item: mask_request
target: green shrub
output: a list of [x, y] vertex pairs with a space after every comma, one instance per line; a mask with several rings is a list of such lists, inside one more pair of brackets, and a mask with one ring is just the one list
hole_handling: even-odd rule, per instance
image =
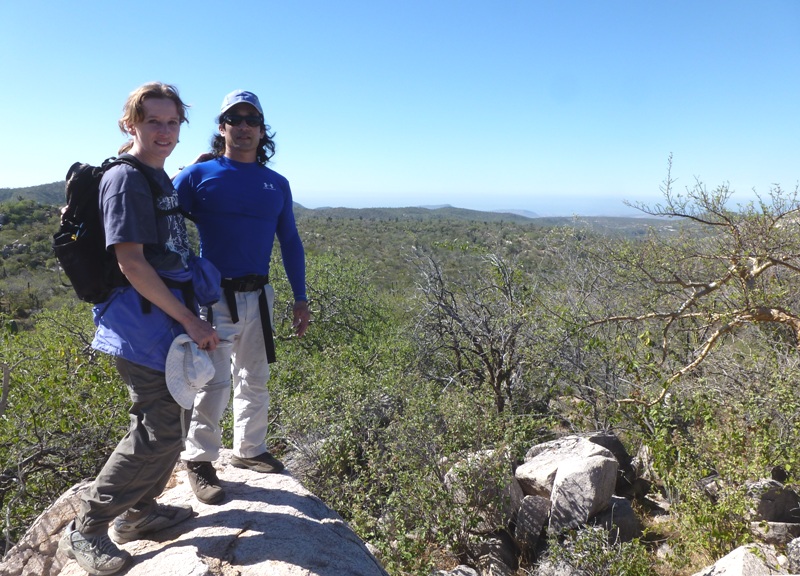
[[651, 561], [646, 547], [637, 540], [623, 543], [610, 543], [608, 531], [601, 528], [584, 528], [560, 538], [550, 537], [547, 560], [557, 565], [565, 565], [571, 569], [570, 573], [579, 573], [586, 576], [650, 576], [657, 574], [651, 566]]
[[67, 489], [82, 479], [94, 477], [126, 429], [128, 395], [109, 357], [88, 348], [94, 328], [88, 306], [81, 305], [42, 313], [36, 316], [36, 331], [4, 330], [0, 335], [3, 343], [0, 361], [8, 367], [9, 377], [8, 403], [0, 419], [0, 497], [5, 517], [4, 534], [7, 547], [15, 542], [35, 518]]

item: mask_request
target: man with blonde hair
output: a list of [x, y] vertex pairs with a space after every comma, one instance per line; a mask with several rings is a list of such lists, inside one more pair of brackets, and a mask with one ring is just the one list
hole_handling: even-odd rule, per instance
[[[181, 124], [186, 121], [186, 107], [174, 86], [149, 82], [130, 93], [119, 126], [131, 139], [123, 146], [139, 167], [119, 163], [106, 170], [100, 183], [100, 205], [108, 250], [114, 250], [120, 269], [130, 285], [117, 287], [106, 301], [96, 305], [93, 310], [97, 329], [92, 347], [116, 357], [116, 365], [132, 400], [129, 429], [87, 491], [83, 494], [78, 514], [67, 527], [58, 548], [91, 575], [110, 575], [121, 571], [130, 560], [130, 553], [119, 549], [111, 539], [122, 542], [138, 539], [188, 519], [193, 513], [191, 506], [167, 506], [155, 502], [167, 484], [183, 446], [184, 411], [169, 392], [165, 372], [167, 354], [174, 339], [185, 332], [201, 349], [213, 350], [220, 340], [211, 325], [199, 317], [197, 304], [182, 287], [192, 285], [196, 267], [204, 265], [190, 253], [185, 223], [178, 209], [177, 195], [163, 165], [178, 142]], [[161, 190], [151, 190], [150, 181], [157, 183]]]

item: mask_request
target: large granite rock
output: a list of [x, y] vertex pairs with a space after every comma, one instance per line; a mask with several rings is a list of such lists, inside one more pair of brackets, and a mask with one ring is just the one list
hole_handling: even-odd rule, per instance
[[[157, 535], [158, 539], [132, 542], [122, 546], [134, 556], [133, 564], [124, 572], [125, 576], [262, 576], [387, 576], [386, 572], [364, 543], [342, 519], [289, 474], [269, 475], [234, 468], [226, 464], [230, 454], [225, 452], [216, 466], [228, 495], [220, 505], [204, 505], [195, 499], [187, 480], [186, 471], [179, 465], [170, 485], [159, 500], [165, 503], [190, 503], [196, 511], [196, 517]], [[0, 576], [85, 576], [85, 572], [73, 561], [56, 552], [59, 538], [65, 526], [74, 516], [80, 494], [89, 484], [85, 483], [69, 491], [46, 511], [0, 565]]]
[[781, 574], [790, 574], [781, 565], [778, 557], [773, 548], [763, 545], [746, 545], [736, 549], [719, 560], [713, 565], [693, 575], [694, 576], [771, 576]]

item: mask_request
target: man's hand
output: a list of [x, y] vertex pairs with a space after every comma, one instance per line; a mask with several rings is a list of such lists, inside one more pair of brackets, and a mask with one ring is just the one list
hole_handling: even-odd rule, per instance
[[[210, 152], [206, 152], [198, 155], [192, 163], [195, 164], [208, 161], [214, 159], [214, 154]], [[185, 168], [185, 166], [180, 166], [177, 172], [170, 177], [171, 180], [173, 180], [177, 177], [179, 172]]]
[[214, 154], [209, 152], [205, 152], [207, 153], [202, 153], [197, 156], [193, 162], [193, 164], [204, 162], [214, 159]]
[[295, 331], [296, 336], [301, 337], [304, 335], [309, 325], [311, 316], [309, 307], [307, 301], [296, 300], [293, 306], [293, 321], [292, 326]]

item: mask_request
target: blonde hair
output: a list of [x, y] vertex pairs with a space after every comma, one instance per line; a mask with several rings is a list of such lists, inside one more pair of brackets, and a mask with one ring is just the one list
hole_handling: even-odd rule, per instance
[[[160, 98], [172, 100], [176, 105], [181, 123], [188, 122], [187, 112], [188, 106], [181, 100], [177, 88], [173, 85], [157, 82], [150, 82], [139, 87], [130, 93], [123, 107], [123, 113], [118, 122], [119, 129], [127, 136], [128, 132], [127, 127], [143, 120], [145, 115], [143, 103], [148, 98]], [[133, 145], [133, 140], [129, 140], [119, 148], [119, 154], [129, 151]]]

